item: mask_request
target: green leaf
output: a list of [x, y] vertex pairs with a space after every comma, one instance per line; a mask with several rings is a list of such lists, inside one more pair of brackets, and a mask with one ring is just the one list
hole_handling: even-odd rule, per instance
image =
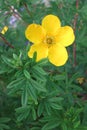
[[43, 75], [47, 75], [47, 74], [40, 66], [36, 65], [32, 68], [35, 70], [39, 73]]
[[75, 130], [87, 130], [87, 126], [80, 126]]
[[22, 84], [24, 80], [24, 78], [20, 77], [22, 78], [17, 79], [13, 81], [7, 85], [7, 88], [11, 88], [16, 87], [21, 85], [19, 84]]
[[24, 69], [24, 71], [23, 71], [26, 78], [29, 79], [31, 78], [29, 77], [31, 77], [29, 72], [28, 71]]
[[25, 86], [22, 93], [21, 100], [22, 106], [23, 106], [27, 105], [28, 95], [27, 86]]
[[45, 124], [43, 128], [40, 130], [51, 130], [59, 126], [60, 124], [61, 123], [57, 121], [59, 120], [55, 120], [51, 122]]
[[48, 102], [44, 102], [44, 106], [46, 111], [48, 115], [51, 115], [51, 106]]
[[84, 5], [79, 12], [81, 12], [84, 17], [87, 17], [87, 5]]
[[83, 91], [83, 87], [82, 89], [81, 86], [73, 84], [71, 84], [71, 89], [72, 87], [73, 91], [78, 92], [82, 92]]
[[46, 82], [47, 78], [46, 80], [47, 76], [46, 78], [47, 74], [41, 67], [36, 64], [32, 69], [32, 73], [35, 78], [41, 81], [42, 81]]
[[34, 120], [36, 120], [37, 117], [36, 112], [34, 108], [32, 108], [32, 115]]
[[46, 59], [43, 59], [37, 62], [37, 65], [42, 66], [40, 67], [47, 65], [48, 61], [47, 57]]
[[34, 62], [36, 62], [37, 54], [37, 52], [34, 52], [32, 60]]
[[46, 82], [46, 77], [36, 71], [32, 70], [34, 71], [31, 73], [33, 73], [33, 77], [38, 80], [44, 82]]
[[59, 80], [65, 80], [65, 75], [56, 75], [52, 77], [53, 79], [58, 81]]
[[46, 92], [46, 89], [44, 85], [40, 83], [39, 83], [36, 81], [32, 79], [31, 78], [30, 82], [33, 88], [34, 88], [39, 91]]
[[10, 121], [10, 118], [4, 117], [0, 117], [0, 123], [5, 123]]
[[29, 82], [26, 83], [27, 87], [26, 85], [27, 89], [28, 94], [32, 97], [32, 98], [35, 102], [37, 105], [37, 93], [35, 89], [36, 88], [33, 88], [32, 84]]
[[78, 121], [74, 123], [74, 128], [78, 128], [79, 124], [80, 126], [80, 121]]
[[87, 103], [85, 103], [83, 114], [84, 115], [83, 118], [83, 125], [85, 125], [86, 127], [87, 123]]
[[10, 118], [5, 117], [1, 117], [0, 120], [0, 130], [9, 129], [11, 128], [5, 123], [8, 123], [10, 120]]
[[60, 110], [63, 109], [62, 106], [57, 103], [51, 103], [51, 107], [54, 109]]
[[41, 103], [39, 103], [37, 112], [38, 116], [42, 116], [40, 115], [42, 114], [44, 110], [44, 105], [42, 101]]
[[67, 125], [64, 123], [62, 123], [61, 126], [62, 126], [62, 130], [68, 130]]
[[18, 56], [17, 55], [13, 53], [13, 57], [16, 61], [18, 58]]
[[[59, 103], [62, 102], [64, 99], [62, 97], [49, 97], [50, 99], [49, 100], [50, 102], [56, 102], [56, 103]], [[53, 96], [55, 96], [54, 94]], [[52, 96], [50, 95], [50, 96]], [[55, 92], [56, 93], [56, 92]], [[56, 95], [57, 95], [57, 94]]]
[[7, 125], [5, 124], [0, 124], [0, 130], [9, 129], [11, 128]]
[[9, 89], [8, 94], [11, 95], [21, 90], [25, 87], [25, 79], [24, 78], [20, 78], [18, 79], [17, 79], [8, 84], [7, 88]]
[[17, 120], [20, 121], [21, 121], [27, 118], [29, 115], [31, 107], [29, 106], [26, 106], [22, 107], [15, 109], [17, 114], [18, 114]]
[[1, 57], [5, 63], [9, 66], [13, 68], [16, 68], [12, 63], [11, 59], [9, 59], [6, 57], [2, 55]]

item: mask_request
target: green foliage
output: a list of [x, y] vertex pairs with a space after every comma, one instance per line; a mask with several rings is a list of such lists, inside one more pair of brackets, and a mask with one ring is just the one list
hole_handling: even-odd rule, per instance
[[[85, 0], [50, 0], [50, 5], [46, 6], [41, 0], [0, 0], [0, 32], [6, 24], [9, 29], [3, 36], [5, 39], [2, 38], [0, 33], [0, 89], [0, 130], [7, 130], [5, 129], [14, 130], [87, 130], [87, 57], [86, 59], [87, 51], [87, 26], [86, 28], [87, 20], [87, 1]], [[57, 15], [61, 19], [62, 25], [71, 25], [74, 29], [76, 38], [75, 42], [76, 46], [76, 57], [73, 54], [75, 50], [73, 50], [73, 45], [68, 48], [69, 55], [69, 59], [66, 65], [60, 67], [56, 67], [49, 63], [47, 59], [44, 59], [36, 63], [36, 58], [37, 54], [35, 53], [32, 59], [28, 57], [27, 53], [31, 44], [25, 37], [25, 30], [29, 23], [41, 23], [42, 18], [48, 14], [52, 14]], [[16, 18], [14, 22], [10, 23], [13, 15]], [[75, 3], [79, 1], [77, 8]], [[14, 45], [14, 49], [9, 46]], [[76, 26], [74, 25], [76, 21]], [[76, 58], [76, 63], [74, 64]]]
[[0, 130], [9, 129], [9, 126], [5, 123], [8, 123], [10, 119], [8, 118], [2, 117], [4, 118], [0, 118]]

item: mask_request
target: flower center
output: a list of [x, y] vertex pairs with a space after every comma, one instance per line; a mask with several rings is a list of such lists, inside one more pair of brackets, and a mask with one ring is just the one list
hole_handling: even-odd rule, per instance
[[47, 38], [46, 39], [46, 43], [48, 44], [52, 44], [53, 43], [53, 39], [49, 37]]
[[46, 36], [43, 42], [43, 43], [47, 44], [48, 47], [51, 47], [53, 43], [54, 45], [55, 41], [55, 38], [52, 36], [48, 36], [50, 35]]

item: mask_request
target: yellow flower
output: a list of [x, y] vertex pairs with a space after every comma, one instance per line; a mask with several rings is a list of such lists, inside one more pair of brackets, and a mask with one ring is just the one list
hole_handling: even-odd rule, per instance
[[75, 38], [75, 36], [73, 30], [70, 26], [67, 26], [61, 27], [61, 24], [59, 18], [57, 16], [53, 15], [50, 14], [50, 15], [45, 16], [42, 21], [42, 24], [41, 25], [35, 24], [30, 24], [27, 28], [25, 32], [25, 34], [26, 38], [32, 42], [33, 44], [30, 48], [29, 53], [28, 51], [28, 55], [31, 59], [33, 56], [34, 52], [37, 52], [37, 61], [42, 60], [40, 59], [47, 58], [48, 56], [49, 61], [53, 64], [57, 66], [60, 66], [65, 64], [68, 58], [68, 54], [66, 48], [64, 48], [72, 44]]
[[4, 27], [1, 32], [3, 34], [5, 34], [7, 32], [8, 28], [9, 27], [5, 26]]

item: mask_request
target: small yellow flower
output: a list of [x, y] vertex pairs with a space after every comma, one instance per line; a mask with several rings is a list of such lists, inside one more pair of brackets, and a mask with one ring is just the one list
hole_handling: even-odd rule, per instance
[[26, 38], [32, 42], [33, 43], [34, 43], [30, 48], [29, 53], [28, 51], [28, 55], [31, 59], [33, 56], [34, 52], [37, 52], [37, 61], [42, 60], [40, 59], [47, 58], [48, 56], [49, 61], [53, 64], [57, 66], [60, 66], [65, 64], [68, 58], [68, 54], [66, 48], [64, 48], [72, 44], [75, 38], [75, 36], [73, 30], [70, 26], [67, 26], [61, 27], [61, 24], [59, 18], [57, 16], [53, 15], [50, 14], [50, 15], [45, 16], [42, 21], [42, 24], [41, 25], [35, 24], [30, 24], [27, 28], [25, 32], [25, 34]]
[[9, 27], [5, 26], [4, 27], [1, 32], [3, 34], [5, 34], [7, 32], [8, 28]]

